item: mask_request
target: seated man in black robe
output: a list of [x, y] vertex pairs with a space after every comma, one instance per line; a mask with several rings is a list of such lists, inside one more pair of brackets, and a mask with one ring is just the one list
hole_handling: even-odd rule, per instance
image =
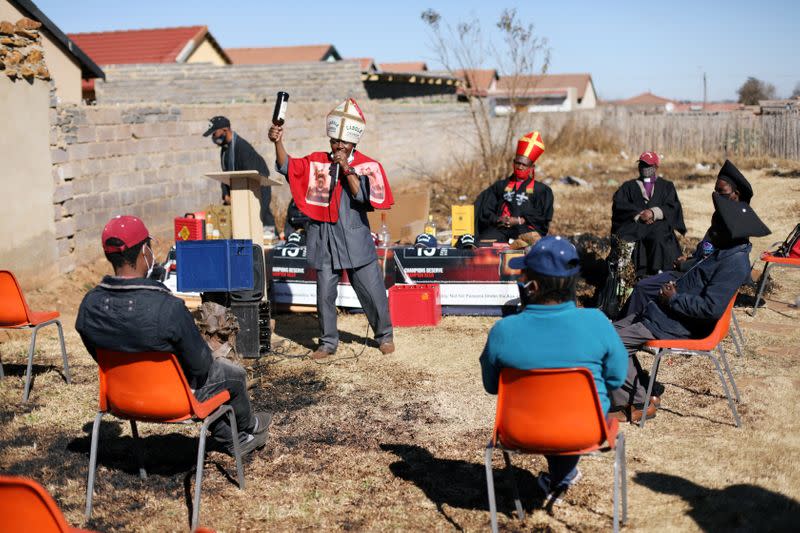
[[509, 242], [524, 236], [528, 240], [533, 241], [547, 234], [553, 215], [553, 193], [549, 186], [536, 180], [534, 174], [534, 163], [544, 151], [544, 146], [539, 133], [534, 131], [522, 137], [518, 142], [516, 154], [513, 161], [514, 171], [508, 178], [499, 180], [480, 193], [475, 203], [475, 210], [478, 238], [483, 241]]
[[636, 277], [640, 278], [669, 269], [682, 253], [674, 232], [686, 233], [682, 212], [682, 208], [673, 183], [656, 175], [660, 157], [654, 152], [648, 151], [641, 155], [638, 162], [639, 177], [623, 183], [613, 196], [611, 233], [626, 241], [635, 243], [631, 259], [636, 270]]

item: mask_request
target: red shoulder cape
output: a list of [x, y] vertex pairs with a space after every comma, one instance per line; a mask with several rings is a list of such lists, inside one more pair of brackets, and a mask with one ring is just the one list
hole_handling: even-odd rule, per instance
[[[287, 177], [293, 199], [300, 210], [312, 219], [323, 222], [337, 223], [344, 176], [337, 173], [336, 166], [331, 164], [329, 152], [314, 152], [302, 158], [289, 158]], [[354, 151], [351, 165], [359, 176], [367, 176], [368, 182], [369, 203], [374, 209], [389, 209], [394, 202], [386, 174], [381, 164], [358, 151]]]

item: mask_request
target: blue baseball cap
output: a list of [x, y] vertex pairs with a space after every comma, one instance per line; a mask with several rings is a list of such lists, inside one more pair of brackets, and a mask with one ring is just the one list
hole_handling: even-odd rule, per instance
[[576, 275], [580, 270], [578, 253], [574, 245], [561, 236], [547, 236], [539, 240], [528, 252], [524, 257], [517, 257], [510, 260], [508, 264], [512, 269], [528, 269], [541, 275], [552, 277], [570, 277]]
[[424, 234], [419, 234], [416, 238], [414, 246], [418, 248], [436, 248], [438, 244], [434, 236], [426, 233], [422, 233]]

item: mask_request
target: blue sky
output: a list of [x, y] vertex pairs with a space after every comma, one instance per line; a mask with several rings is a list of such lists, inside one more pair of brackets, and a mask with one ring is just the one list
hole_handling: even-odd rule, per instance
[[800, 0], [725, 1], [677, 0], [666, 2], [537, 0], [500, 2], [465, 0], [340, 1], [172, 0], [33, 0], [64, 32], [73, 32], [205, 24], [223, 47], [295, 45], [333, 43], [344, 57], [374, 57], [377, 62], [426, 60], [431, 68], [437, 68], [426, 25], [420, 20], [420, 13], [430, 7], [439, 11], [450, 24], [477, 17], [487, 31], [492, 29], [503, 7], [515, 7], [523, 20], [534, 23], [538, 34], [548, 39], [551, 50], [551, 73], [591, 72], [601, 99], [625, 98], [649, 90], [663, 97], [702, 100], [702, 73], [707, 72], [709, 100], [736, 99], [736, 90], [749, 75], [775, 84], [779, 96], [786, 97], [800, 80], [800, 33], [797, 29], [800, 18]]

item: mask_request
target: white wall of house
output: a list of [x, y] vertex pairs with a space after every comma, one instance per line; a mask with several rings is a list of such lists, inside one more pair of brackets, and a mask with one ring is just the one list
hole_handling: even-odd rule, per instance
[[593, 84], [591, 81], [588, 81], [584, 94], [583, 98], [579, 104], [576, 103], [578, 109], [592, 109], [596, 108], [597, 104], [597, 99]]

